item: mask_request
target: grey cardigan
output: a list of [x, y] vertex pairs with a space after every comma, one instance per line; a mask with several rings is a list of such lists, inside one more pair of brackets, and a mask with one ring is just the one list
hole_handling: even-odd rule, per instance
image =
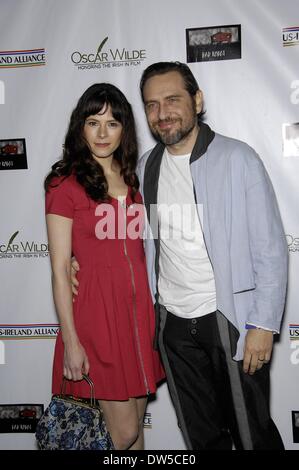
[[[215, 278], [217, 307], [238, 330], [240, 334], [236, 351], [232, 352], [235, 360], [242, 360], [246, 330], [246, 323], [279, 332], [284, 307], [287, 281], [288, 249], [276, 199], [272, 185], [263, 163], [253, 149], [243, 142], [214, 133], [207, 124], [201, 123], [199, 134], [190, 158], [190, 167], [194, 188], [195, 201], [200, 205], [199, 215], [208, 254], [212, 264]], [[156, 206], [160, 165], [165, 146], [158, 143], [154, 149], [145, 153], [139, 161], [137, 172], [140, 182], [140, 189], [147, 211], [149, 222], [144, 240], [148, 275], [153, 300], [157, 302], [157, 280], [159, 268], [159, 237], [153, 238], [157, 217]]]

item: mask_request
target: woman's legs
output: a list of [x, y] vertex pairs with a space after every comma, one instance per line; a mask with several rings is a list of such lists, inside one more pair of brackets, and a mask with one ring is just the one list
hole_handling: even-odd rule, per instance
[[143, 417], [146, 406], [146, 398], [131, 398], [126, 401], [116, 401], [98, 400], [103, 411], [108, 431], [109, 431], [116, 450], [125, 450], [129, 449], [136, 450], [141, 450], [143, 443], [143, 429], [141, 422], [143, 423]]
[[146, 410], [147, 402], [147, 398], [143, 397], [142, 398], [138, 398], [134, 399], [136, 400], [138, 415], [139, 428], [138, 437], [134, 444], [128, 449], [130, 450], [143, 450], [144, 448], [144, 430], [143, 426], [144, 424], [144, 415]]

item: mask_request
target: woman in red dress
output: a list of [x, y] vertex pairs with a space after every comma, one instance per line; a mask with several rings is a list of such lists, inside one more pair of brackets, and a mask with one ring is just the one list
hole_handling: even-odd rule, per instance
[[[52, 269], [53, 294], [61, 328], [56, 342], [54, 358], [52, 392], [59, 393], [63, 376], [69, 379], [67, 392], [80, 397], [89, 397], [90, 390], [81, 373], [89, 374], [94, 383], [96, 396], [100, 401], [108, 428], [116, 449], [143, 449], [143, 421], [148, 395], [156, 391], [156, 384], [165, 377], [157, 352], [153, 350], [154, 324], [154, 311], [147, 278], [141, 233], [143, 228], [143, 209], [138, 180], [135, 171], [137, 160], [137, 148], [134, 118], [130, 105], [121, 91], [112, 84], [93, 84], [83, 94], [72, 114], [64, 145], [63, 158], [52, 166], [52, 170], [45, 180], [47, 225]], [[80, 282], [79, 294], [73, 299], [70, 280], [71, 260], [73, 254], [81, 266], [77, 277]]]

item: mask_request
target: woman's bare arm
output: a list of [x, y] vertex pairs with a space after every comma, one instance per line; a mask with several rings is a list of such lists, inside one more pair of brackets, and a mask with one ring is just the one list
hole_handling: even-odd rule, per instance
[[74, 324], [73, 311], [72, 290], [70, 281], [71, 265], [71, 256], [72, 250], [71, 246], [72, 230], [72, 219], [54, 214], [48, 214], [46, 218], [52, 270], [52, 283], [54, 300], [60, 323], [63, 343], [65, 352], [64, 359], [64, 374], [68, 379], [77, 380], [82, 380], [82, 371], [88, 375], [89, 365], [87, 356], [84, 349], [81, 344]]

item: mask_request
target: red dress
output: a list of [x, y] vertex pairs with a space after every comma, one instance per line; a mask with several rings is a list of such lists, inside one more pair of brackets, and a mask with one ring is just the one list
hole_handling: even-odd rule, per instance
[[[157, 382], [164, 378], [164, 372], [157, 352], [153, 350], [153, 341], [155, 325], [153, 305], [148, 283], [142, 239], [138, 235], [142, 230], [143, 209], [141, 196], [138, 192], [133, 205], [130, 188], [126, 200], [126, 206], [113, 198], [107, 202], [98, 204], [88, 197], [84, 189], [76, 180], [75, 175], [64, 178], [55, 178], [50, 185], [59, 184], [46, 193], [46, 213], [56, 214], [73, 219], [72, 234], [72, 251], [79, 263], [80, 269], [77, 277], [79, 281], [79, 293], [73, 304], [74, 321], [78, 337], [87, 354], [90, 365], [89, 374], [95, 385], [95, 395], [98, 399], [111, 400], [126, 400], [131, 397], [143, 396], [155, 392]], [[64, 347], [60, 332], [56, 341], [53, 368], [52, 393], [60, 393], [63, 373]], [[90, 397], [89, 385], [83, 380], [79, 382], [67, 382], [66, 392], [82, 397]], [[134, 236], [125, 236], [126, 227]]]

